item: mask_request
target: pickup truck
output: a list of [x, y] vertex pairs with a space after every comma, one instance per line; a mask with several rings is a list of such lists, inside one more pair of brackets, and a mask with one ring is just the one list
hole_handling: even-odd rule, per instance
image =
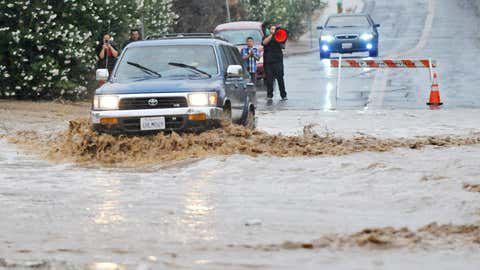
[[201, 131], [221, 126], [224, 121], [232, 122], [254, 128], [255, 124], [255, 86], [251, 83], [241, 56], [236, 47], [209, 34], [174, 34], [161, 36], [153, 36], [144, 41], [139, 41], [130, 44], [123, 50], [111, 75], [105, 68], [96, 71], [97, 80], [106, 82], [95, 93], [92, 104], [91, 115], [94, 131], [114, 134], [147, 133], [166, 131]]

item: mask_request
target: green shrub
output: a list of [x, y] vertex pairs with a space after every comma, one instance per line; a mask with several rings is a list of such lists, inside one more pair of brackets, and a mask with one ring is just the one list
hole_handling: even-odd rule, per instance
[[[95, 47], [100, 39], [102, 32], [109, 31], [119, 43], [127, 37], [129, 28], [138, 24], [139, 14], [139, 2], [128, 0], [63, 0], [59, 1], [49, 0], [0, 0], [0, 75], [2, 87], [0, 87], [0, 98], [37, 99], [81, 99], [87, 95], [87, 86], [92, 80], [96, 63]], [[175, 15], [170, 12], [166, 12], [171, 6], [171, 0], [148, 0], [152, 4], [147, 7], [152, 10], [160, 10], [166, 13], [154, 18], [147, 17], [146, 23], [153, 28], [171, 27], [174, 22]], [[159, 17], [167, 17], [160, 22], [157, 22]]]
[[258, 21], [267, 21], [282, 26], [289, 30], [290, 35], [293, 39], [297, 38], [305, 31], [306, 25], [306, 19], [313, 14], [313, 11], [325, 4], [322, 0], [245, 0], [241, 2], [248, 14], [246, 19]]

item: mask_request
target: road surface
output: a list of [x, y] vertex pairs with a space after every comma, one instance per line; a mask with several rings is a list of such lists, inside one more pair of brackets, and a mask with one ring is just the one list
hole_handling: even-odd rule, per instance
[[[428, 147], [422, 150], [400, 149], [384, 153], [364, 152], [351, 155], [301, 158], [296, 157], [276, 158], [265, 156], [253, 157], [240, 155], [212, 157], [131, 169], [50, 162], [28, 153], [20, 146], [0, 138], [0, 269], [87, 269], [91, 270], [136, 269], [407, 269], [478, 269], [480, 248], [470, 234], [433, 232], [424, 234], [416, 230], [433, 222], [440, 224], [480, 224], [480, 194], [465, 189], [464, 183], [480, 184], [480, 146]], [[276, 99], [268, 106], [260, 94], [259, 128], [274, 133], [295, 133], [311, 122], [324, 131], [333, 132], [343, 137], [354, 136], [359, 132], [377, 137], [408, 137], [450, 134], [464, 135], [480, 133], [478, 116], [480, 105], [479, 77], [474, 60], [480, 51], [479, 32], [480, 21], [470, 0], [417, 0], [413, 1], [367, 0], [364, 8], [381, 24], [380, 57], [430, 57], [439, 61], [440, 86], [445, 107], [440, 111], [427, 111], [425, 104], [430, 89], [427, 70], [403, 71], [345, 70], [339, 101], [334, 101], [336, 73], [315, 54], [289, 57], [286, 61], [287, 85], [290, 101], [282, 103]], [[13, 135], [14, 131], [32, 129], [45, 133], [52, 133], [65, 128], [66, 120], [82, 115], [86, 110], [52, 109], [45, 114], [4, 108], [0, 114], [0, 134]], [[371, 239], [363, 246], [355, 234], [367, 228], [388, 226], [416, 231], [422, 241], [405, 243], [388, 233], [386, 239]]]

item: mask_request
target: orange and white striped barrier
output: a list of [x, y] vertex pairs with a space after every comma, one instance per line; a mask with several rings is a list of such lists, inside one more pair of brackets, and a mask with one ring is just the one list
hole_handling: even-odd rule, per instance
[[[433, 69], [437, 67], [437, 61], [429, 59], [404, 59], [400, 60], [384, 59], [342, 59], [341, 53], [339, 59], [330, 59], [330, 66], [333, 68], [337, 68], [338, 72], [337, 76], [336, 99], [340, 98], [340, 87], [342, 71], [342, 68], [376, 68], [380, 69], [385, 68], [390, 68], [394, 69], [405, 68], [409, 69], [424, 68], [429, 69], [430, 73], [430, 79], [433, 85], [438, 85], [436, 81], [438, 77], [437, 73], [434, 74]], [[437, 105], [442, 105], [442, 103], [438, 101], [439, 102], [428, 102]]]
[[340, 66], [344, 68], [435, 68], [437, 64], [436, 65], [436, 61], [427, 59], [413, 60], [373, 60], [355, 59], [341, 60], [331, 59], [331, 67], [336, 68]]

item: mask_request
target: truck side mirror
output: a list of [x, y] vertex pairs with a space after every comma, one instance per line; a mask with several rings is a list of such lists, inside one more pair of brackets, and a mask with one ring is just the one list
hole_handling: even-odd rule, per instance
[[229, 65], [227, 69], [227, 78], [237, 78], [242, 76], [243, 70], [242, 66], [240, 65]]
[[325, 28], [322, 26], [317, 26], [317, 30], [323, 30]]
[[380, 27], [380, 24], [376, 24], [373, 26], [377, 27]]

